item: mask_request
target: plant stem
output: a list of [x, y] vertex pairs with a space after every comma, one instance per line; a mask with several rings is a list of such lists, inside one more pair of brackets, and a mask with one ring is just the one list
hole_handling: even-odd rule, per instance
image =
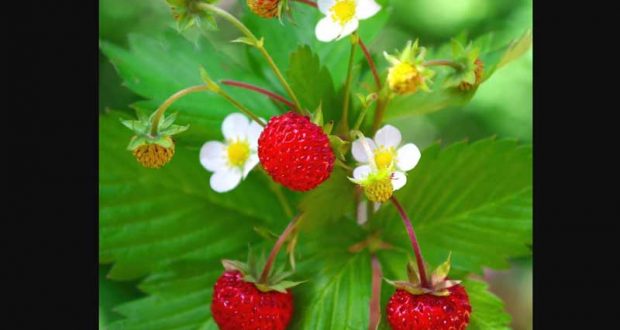
[[425, 265], [421, 252], [419, 244], [417, 240], [415, 232], [411, 222], [405, 211], [398, 201], [394, 195], [390, 199], [398, 211], [400, 215], [407, 230], [414, 252], [417, 264], [420, 277], [421, 283], [424, 288], [430, 288], [429, 283], [426, 276], [427, 276]]
[[197, 85], [180, 90], [175, 93], [163, 102], [156, 111], [155, 115], [153, 117], [151, 127], [151, 135], [156, 136], [158, 132], [158, 128], [160, 120], [167, 108], [171, 105], [176, 101], [186, 95], [196, 92], [209, 90], [209, 86], [205, 85]]
[[302, 214], [298, 214], [300, 215], [295, 216], [287, 226], [283, 232], [279, 237], [272, 249], [269, 255], [266, 263], [260, 276], [258, 283], [267, 284], [268, 277], [272, 266], [279, 251], [283, 244], [294, 229], [295, 226], [301, 218]]
[[377, 71], [376, 66], [366, 46], [363, 42], [361, 38], [359, 40], [359, 44], [369, 65], [377, 87], [377, 91], [381, 91], [382, 87], [381, 81]]
[[286, 105], [291, 108], [294, 108], [295, 106], [293, 103], [281, 96], [275, 93], [257, 86], [250, 84], [238, 81], [228, 80], [222, 80], [221, 83], [225, 85], [233, 86], [242, 88], [260, 93], [269, 97], [274, 100], [278, 101]]
[[355, 31], [351, 37], [351, 48], [350, 55], [348, 63], [348, 69], [344, 89], [344, 93], [343, 108], [339, 125], [339, 133], [347, 135], [349, 129], [348, 120], [348, 114], [350, 98], [350, 91], [353, 72], [353, 66], [355, 54], [356, 45], [360, 39]]
[[370, 303], [369, 320], [369, 330], [375, 330], [377, 329], [381, 319], [381, 288], [382, 270], [381, 265], [376, 255], [374, 253], [371, 260], [372, 270], [372, 287]]
[[390, 91], [388, 90], [385, 94], [381, 92], [376, 104], [375, 113], [371, 130], [371, 136], [378, 130], [379, 126], [382, 122], [385, 111], [390, 100]]
[[297, 98], [277, 66], [268, 52], [264, 47], [262, 38], [260, 41], [241, 21], [226, 11], [216, 6], [206, 3], [201, 3], [197, 5], [203, 9], [217, 15], [231, 23], [237, 28], [251, 41], [251, 45], [257, 48], [265, 58], [273, 71], [297, 107], [294, 109], [301, 114], [304, 114], [301, 106]]
[[317, 3], [309, 0], [294, 0], [294, 1], [306, 4], [313, 7], [318, 8]]
[[216, 90], [215, 92], [223, 97], [245, 114], [247, 115], [253, 120], [263, 127], [265, 127], [265, 123], [247, 108], [237, 101], [224, 91], [221, 89]]
[[438, 59], [436, 60], [430, 60], [423, 63], [424, 66], [449, 66], [457, 70], [462, 70], [463, 66], [460, 64], [450, 60], [444, 59]]
[[273, 71], [295, 104], [294, 110], [303, 115], [307, 114], [302, 108], [300, 103], [295, 94], [287, 82], [277, 66], [268, 52], [261, 43], [257, 48], [263, 55], [271, 67]]

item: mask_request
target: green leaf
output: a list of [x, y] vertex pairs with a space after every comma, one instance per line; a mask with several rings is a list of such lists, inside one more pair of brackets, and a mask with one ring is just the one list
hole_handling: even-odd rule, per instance
[[326, 223], [332, 222], [343, 217], [347, 213], [352, 214], [354, 207], [354, 187], [347, 178], [347, 174], [341, 167], [335, 167], [329, 179], [324, 182], [316, 188], [305, 194], [300, 202], [299, 207], [304, 213], [303, 219], [299, 226], [305, 229], [314, 229]]
[[340, 111], [338, 102], [335, 98], [336, 94], [331, 76], [327, 69], [321, 65], [318, 56], [312, 52], [309, 46], [305, 45], [299, 47], [291, 54], [287, 74], [289, 82], [299, 99], [303, 107], [310, 109], [315, 109], [322, 105], [325, 121], [333, 120], [337, 120]]
[[99, 247], [101, 264], [115, 262], [109, 275], [113, 279], [130, 279], [142, 276], [183, 257], [198, 257], [218, 259], [230, 256], [228, 252], [247, 246], [246, 242], [255, 241], [258, 237], [252, 230], [252, 226], [278, 223], [282, 227], [288, 220], [276, 198], [268, 189], [268, 183], [261, 174], [251, 173], [234, 191], [224, 194], [219, 194], [211, 190], [209, 183], [210, 174], [201, 166], [198, 159], [198, 150], [177, 147], [173, 160], [160, 170], [147, 169], [140, 166], [129, 152], [124, 148], [132, 133], [118, 122], [119, 112], [112, 113], [100, 116], [100, 208]]
[[472, 312], [469, 325], [467, 330], [508, 330], [512, 318], [506, 312], [502, 301], [488, 290], [488, 285], [484, 282], [468, 279], [463, 282], [468, 294], [472, 308]]
[[[226, 46], [220, 45], [216, 46], [204, 38], [196, 46], [174, 31], [170, 31], [157, 38], [143, 35], [133, 34], [128, 36], [129, 50], [105, 41], [100, 41], [100, 48], [115, 67], [123, 80], [125, 86], [147, 100], [137, 103], [137, 107], [153, 112], [161, 103], [177, 91], [192, 86], [202, 84], [199, 68], [203, 66], [211, 75], [214, 80], [225, 79], [234, 79], [258, 85], [270, 89], [269, 83], [250, 72], [248, 63], [238, 60], [239, 56], [231, 56]], [[177, 143], [183, 144], [200, 145], [210, 139], [221, 139], [221, 123], [224, 117], [232, 112], [239, 112], [236, 108], [223, 98], [210, 92], [202, 92], [189, 94], [173, 104], [167, 111], [179, 113], [177, 122], [182, 125], [191, 123], [193, 128], [178, 138]], [[275, 105], [262, 95], [231, 87], [226, 91], [261, 117], [268, 118], [279, 113]]]
[[[532, 150], [530, 145], [518, 145], [515, 141], [487, 139], [472, 143], [458, 143], [442, 149], [436, 144], [425, 150], [417, 167], [408, 173], [408, 184], [395, 194], [412, 220], [425, 259], [432, 265], [439, 265], [452, 250], [452, 269], [481, 273], [482, 267], [505, 268], [509, 266], [507, 258], [531, 255], [532, 226]], [[400, 253], [412, 254], [409, 240], [401, 220], [392, 205], [385, 205], [369, 222], [376, 228], [384, 231], [384, 240], [400, 247]], [[396, 269], [405, 268], [406, 259], [391, 267]]]

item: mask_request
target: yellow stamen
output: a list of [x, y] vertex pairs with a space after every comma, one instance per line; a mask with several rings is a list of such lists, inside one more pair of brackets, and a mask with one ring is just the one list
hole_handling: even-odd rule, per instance
[[395, 152], [393, 147], [388, 148], [380, 147], [374, 150], [374, 160], [377, 167], [380, 170], [386, 169], [392, 166], [393, 160], [394, 160]]
[[402, 62], [395, 65], [389, 69], [388, 76], [388, 83], [390, 88], [397, 93], [402, 94], [411, 93], [416, 91], [418, 87], [422, 84], [423, 80], [416, 67], [411, 64], [407, 62]]
[[354, 0], [336, 0], [336, 2], [330, 9], [331, 15], [333, 20], [337, 22], [342, 26], [343, 26], [348, 22], [355, 16], [356, 8]]
[[249, 157], [250, 153], [250, 147], [247, 141], [239, 140], [240, 141], [235, 141], [229, 144], [227, 148], [228, 162], [229, 160], [230, 165], [235, 166], [242, 166], [246, 162]]

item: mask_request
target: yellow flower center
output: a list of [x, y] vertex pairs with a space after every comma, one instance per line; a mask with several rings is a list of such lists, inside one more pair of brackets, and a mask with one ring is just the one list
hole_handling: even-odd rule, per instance
[[355, 14], [356, 8], [355, 4], [355, 0], [336, 0], [336, 3], [329, 9], [332, 14], [332, 19], [337, 22], [342, 26], [343, 26], [353, 18]]
[[245, 163], [248, 158], [250, 154], [250, 147], [247, 141], [239, 140], [240, 141], [235, 141], [229, 144], [227, 148], [228, 162], [229, 160], [230, 165], [235, 166], [241, 166]]
[[388, 148], [380, 147], [374, 150], [374, 160], [376, 165], [379, 170], [387, 169], [391, 166], [395, 157], [395, 152], [393, 147]]
[[394, 91], [400, 94], [415, 92], [418, 86], [421, 85], [422, 81], [418, 71], [415, 66], [407, 62], [401, 62], [394, 66], [389, 69], [388, 78], [389, 87]]

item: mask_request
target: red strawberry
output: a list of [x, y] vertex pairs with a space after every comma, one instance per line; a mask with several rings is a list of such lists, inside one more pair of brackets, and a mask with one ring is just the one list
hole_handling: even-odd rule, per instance
[[259, 137], [258, 144], [258, 156], [263, 167], [273, 179], [292, 190], [301, 191], [311, 190], [327, 179], [331, 174], [335, 160], [335, 156], [330, 146], [329, 138], [323, 131], [321, 127], [311, 122], [309, 118], [292, 112], [271, 118]]
[[408, 281], [386, 281], [397, 288], [387, 304], [387, 319], [390, 326], [393, 330], [464, 330], [468, 325], [472, 309], [465, 289], [458, 280], [451, 280], [447, 278], [450, 267], [450, 255], [447, 260], [436, 268], [432, 273], [427, 271], [428, 267], [423, 267], [423, 273], [418, 269], [417, 264], [412, 259], [407, 265]]
[[244, 281], [240, 271], [227, 271], [216, 281], [211, 308], [212, 315], [221, 330], [285, 330], [290, 320], [293, 312], [293, 297], [289, 289], [286, 293], [275, 291], [262, 292], [252, 283]]
[[393, 330], [408, 330], [412, 329], [421, 330], [459, 330], [466, 329], [470, 318], [471, 309], [468, 296], [463, 286], [459, 285], [454, 285], [447, 290], [451, 293], [446, 296], [436, 296], [432, 294], [425, 294], [415, 295], [399, 288], [390, 299], [387, 306], [387, 319], [390, 326]]

